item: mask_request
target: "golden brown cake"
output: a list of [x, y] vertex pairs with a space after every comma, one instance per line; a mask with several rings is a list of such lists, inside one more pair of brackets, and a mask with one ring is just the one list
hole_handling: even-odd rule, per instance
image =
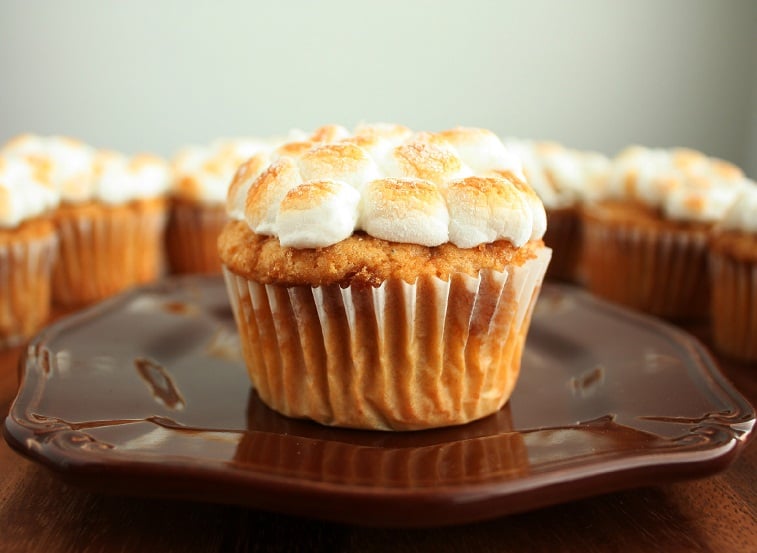
[[710, 273], [712, 293], [711, 310], [713, 339], [716, 347], [730, 356], [753, 362], [757, 362], [757, 184], [751, 183], [738, 198], [722, 222], [714, 231], [710, 243]]
[[707, 246], [709, 233], [732, 203], [745, 181], [742, 172], [733, 165], [691, 150], [658, 150], [635, 147], [622, 152], [614, 161], [608, 184], [606, 197], [584, 208], [584, 264], [586, 268], [586, 286], [592, 292], [604, 298], [651, 314], [676, 320], [705, 318], [709, 311], [709, 285], [707, 275]]
[[547, 213], [548, 227], [543, 241], [553, 250], [553, 256], [548, 269], [547, 278], [573, 282], [583, 282], [582, 252], [583, 236], [582, 221], [580, 214], [583, 205], [600, 197], [603, 192], [610, 165], [609, 159], [601, 153], [570, 149], [554, 142], [541, 142], [507, 139], [504, 144], [517, 155], [523, 163], [525, 177], [544, 203]]
[[52, 216], [58, 237], [58, 254], [53, 276], [53, 301], [63, 307], [74, 307], [97, 301], [134, 285], [156, 279], [162, 272], [162, 240], [166, 216], [165, 193], [168, 186], [168, 167], [161, 159], [146, 154], [129, 157], [114, 152], [98, 151], [70, 138], [23, 135], [9, 142], [3, 149], [6, 154], [24, 158], [31, 162], [60, 195], [61, 204]]
[[55, 256], [56, 240], [53, 226], [45, 214], [54, 207], [60, 198], [39, 176], [32, 165], [24, 160], [0, 156], [0, 348], [16, 344], [29, 337], [41, 327], [49, 316], [51, 291], [51, 269]]
[[456, 129], [440, 133], [415, 133], [396, 125], [359, 127], [354, 134], [335, 126], [320, 129], [308, 140], [281, 146], [267, 169], [246, 184], [247, 193], [230, 202], [231, 219], [219, 239], [219, 251], [250, 377], [261, 399], [275, 410], [291, 417], [310, 418], [324, 424], [360, 428], [406, 430], [461, 424], [492, 414], [505, 404], [515, 384], [531, 313], [551, 253], [541, 240], [547, 223], [542, 203], [524, 181], [521, 170], [495, 135], [480, 129]]
[[198, 273], [213, 274], [221, 272], [221, 264], [218, 257], [217, 240], [227, 220], [225, 205], [229, 186], [238, 168], [245, 163], [245, 171], [251, 171], [257, 174], [267, 165], [271, 147], [268, 143], [252, 139], [225, 139], [217, 141], [206, 147], [187, 147], [177, 154], [173, 162], [173, 178], [170, 214], [166, 231], [166, 251], [170, 269], [176, 273]]

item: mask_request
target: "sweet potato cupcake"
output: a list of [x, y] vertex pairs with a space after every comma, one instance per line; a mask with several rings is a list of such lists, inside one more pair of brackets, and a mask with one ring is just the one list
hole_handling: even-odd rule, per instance
[[709, 234], [714, 224], [720, 220], [744, 185], [745, 180], [741, 171], [731, 164], [691, 150], [679, 149], [668, 150], [633, 147], [623, 152], [614, 160], [608, 183], [606, 197], [584, 209], [584, 258], [587, 288], [601, 297], [651, 314], [677, 320], [705, 318], [709, 311], [709, 285], [707, 275], [707, 246]]
[[166, 215], [165, 193], [168, 187], [168, 166], [161, 159], [148, 155], [129, 157], [112, 152], [98, 151], [70, 138], [24, 135], [13, 140], [4, 147], [6, 154], [24, 157], [31, 161], [60, 194], [62, 203], [51, 216], [59, 238], [59, 252], [53, 275], [53, 300], [61, 306], [73, 307], [97, 301], [134, 285], [153, 280], [159, 276], [162, 268], [162, 239]]
[[515, 385], [530, 317], [551, 253], [541, 240], [547, 224], [543, 205], [523, 177], [521, 168], [494, 134], [480, 129], [456, 129], [439, 133], [414, 133], [399, 125], [360, 126], [353, 135], [337, 126], [319, 130], [308, 140], [279, 147], [275, 161], [250, 183], [242, 205], [231, 206], [231, 217], [219, 240], [219, 251], [250, 377], [261, 399], [274, 410], [292, 417], [309, 418], [327, 425], [375, 429], [407, 430], [462, 424], [494, 413], [506, 403]]
[[580, 212], [582, 206], [602, 196], [611, 161], [604, 155], [597, 152], [573, 150], [552, 142], [541, 142], [507, 139], [504, 145], [521, 158], [526, 179], [543, 201], [549, 222], [544, 241], [554, 251], [546, 277], [578, 283], [583, 280], [581, 276], [582, 224]]
[[710, 242], [710, 272], [712, 295], [711, 307], [713, 340], [717, 348], [730, 356], [753, 362], [757, 361], [757, 185], [751, 181], [744, 189], [713, 233]]
[[30, 163], [22, 159], [0, 156], [0, 348], [13, 345], [31, 336], [47, 319], [50, 313], [51, 293], [51, 272], [56, 250], [56, 238], [54, 228], [47, 215], [58, 203], [59, 195], [42, 180]]
[[217, 141], [206, 147], [195, 146], [185, 148], [176, 155], [172, 165], [174, 174], [169, 222], [166, 233], [166, 250], [170, 268], [174, 273], [201, 273], [212, 274], [222, 272], [217, 247], [218, 237], [227, 220], [225, 205], [229, 184], [240, 165], [245, 164], [245, 171], [250, 171], [252, 176], [257, 175], [268, 163], [271, 146], [263, 141], [251, 139], [225, 139]]

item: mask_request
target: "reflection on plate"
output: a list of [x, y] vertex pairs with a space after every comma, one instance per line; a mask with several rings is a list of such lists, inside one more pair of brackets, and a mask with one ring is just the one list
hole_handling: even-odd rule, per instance
[[146, 287], [49, 326], [27, 349], [22, 387], [5, 423], [5, 437], [16, 450], [47, 466], [68, 481], [95, 491], [234, 503], [277, 511], [361, 524], [419, 526], [469, 522], [629, 487], [711, 474], [729, 465], [755, 422], [753, 409], [720, 375], [705, 350], [693, 338], [667, 325], [606, 305], [575, 289], [547, 284], [537, 305], [517, 388], [509, 404], [497, 414], [466, 426], [407, 433], [392, 433], [336, 429], [282, 417], [265, 407], [251, 390], [239, 353], [232, 316], [220, 278], [186, 277]]

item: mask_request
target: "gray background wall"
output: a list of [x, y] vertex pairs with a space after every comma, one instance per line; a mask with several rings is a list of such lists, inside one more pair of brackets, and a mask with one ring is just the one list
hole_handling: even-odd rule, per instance
[[0, 0], [0, 141], [23, 131], [71, 134], [99, 146], [170, 154], [183, 144], [230, 135], [269, 135], [297, 127], [308, 129], [327, 122], [398, 121], [416, 128], [439, 129], [460, 124], [488, 127], [503, 135], [559, 140], [574, 147], [598, 149], [609, 154], [632, 142], [656, 146], [686, 145], [742, 164], [753, 177], [757, 176], [757, 0], [575, 0], [571, 1], [439, 0], [345, 0], [256, 2], [171, 0], [132, 0], [124, 2], [90, 0], [48, 1]]

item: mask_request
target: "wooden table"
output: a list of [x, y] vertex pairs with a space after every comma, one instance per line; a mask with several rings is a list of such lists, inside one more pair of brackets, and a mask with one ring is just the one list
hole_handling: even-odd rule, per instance
[[[132, 551], [146, 552], [273, 551], [414, 551], [455, 552], [466, 551], [593, 552], [757, 552], [757, 440], [751, 440], [735, 463], [724, 473], [705, 479], [616, 493], [467, 526], [414, 530], [378, 529], [313, 521], [230, 506], [102, 496], [72, 488], [57, 480], [49, 471], [17, 455], [0, 439], [0, 552], [59, 552]], [[17, 365], [20, 348], [0, 353], [0, 413], [5, 416], [17, 389]], [[757, 367], [720, 360], [723, 371], [752, 404], [757, 404]], [[706, 331], [697, 333], [707, 340]]]

